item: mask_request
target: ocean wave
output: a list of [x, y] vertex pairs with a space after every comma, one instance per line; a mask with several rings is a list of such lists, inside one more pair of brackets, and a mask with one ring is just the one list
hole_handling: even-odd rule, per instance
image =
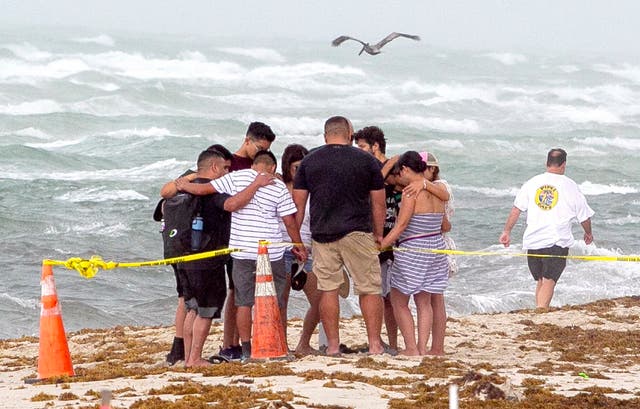
[[23, 308], [28, 309], [36, 309], [39, 305], [39, 301], [35, 300], [37, 299], [27, 298], [25, 299], [13, 296], [9, 294], [4, 293], [0, 293], [0, 298], [7, 300]]
[[127, 233], [131, 231], [130, 227], [124, 223], [120, 222], [112, 224], [108, 224], [96, 221], [84, 224], [80, 220], [75, 224], [64, 224], [58, 227], [50, 226], [45, 230], [45, 234], [50, 235], [66, 235], [72, 233], [77, 233], [83, 236], [87, 234], [94, 236], [123, 237], [127, 235]]
[[220, 82], [238, 80], [245, 71], [239, 64], [225, 61], [216, 62], [202, 61], [201, 57], [193, 58], [193, 54], [179, 58], [148, 58], [141, 54], [131, 54], [120, 51], [114, 51], [95, 55], [88, 55], [83, 58], [97, 71], [104, 71], [109, 74], [145, 80], [158, 79], [172, 79], [191, 80], [206, 79]]
[[109, 92], [118, 91], [121, 87], [116, 84], [108, 82], [104, 83], [88, 82], [80, 81], [76, 79], [71, 79], [69, 82], [76, 85], [85, 86], [95, 89]]
[[0, 60], [0, 79], [9, 80], [14, 80], [20, 82], [27, 82], [42, 79], [60, 79], [92, 69], [86, 62], [78, 58], [62, 58], [45, 63], [33, 63], [16, 60], [10, 60], [6, 59]]
[[598, 64], [594, 66], [595, 70], [613, 75], [622, 78], [630, 80], [637, 83], [640, 83], [640, 66], [635, 66], [627, 63], [622, 65], [619, 67], [615, 67], [610, 65], [604, 64]]
[[161, 181], [170, 179], [178, 175], [183, 173], [184, 169], [193, 166], [193, 162], [179, 161], [173, 158], [131, 168], [111, 169], [107, 169], [88, 171], [54, 172], [48, 172], [44, 173], [40, 170], [34, 172], [19, 170], [3, 170], [2, 175], [3, 179], [16, 180], [24, 180], [29, 181], [38, 179], [49, 180], [78, 181], [126, 181], [130, 180], [147, 181]]
[[563, 72], [569, 74], [575, 73], [581, 71], [581, 69], [575, 65], [567, 64], [568, 65], [564, 65], [558, 66], [558, 69]]
[[479, 187], [478, 186], [452, 186], [454, 191], [464, 191], [482, 194], [482, 195], [492, 197], [515, 197], [518, 192], [521, 189], [517, 187], [507, 188]]
[[58, 140], [50, 142], [26, 143], [23, 145], [25, 146], [38, 149], [51, 150], [64, 147], [70, 146], [77, 145], [84, 142], [87, 138], [83, 138], [79, 139], [63, 140]]
[[112, 190], [102, 187], [98, 188], [86, 188], [71, 192], [69, 192], [54, 198], [57, 200], [75, 203], [82, 202], [101, 202], [124, 201], [149, 201], [148, 197], [133, 190]]
[[230, 54], [253, 58], [259, 60], [267, 62], [281, 63], [287, 60], [279, 53], [275, 50], [267, 48], [241, 48], [227, 47], [225, 48], [218, 48], [219, 51]]
[[0, 114], [14, 115], [18, 116], [27, 115], [34, 115], [55, 113], [65, 111], [62, 105], [55, 101], [47, 99], [42, 99], [34, 101], [21, 103], [17, 104], [12, 104], [0, 105]]
[[608, 185], [593, 183], [589, 181], [585, 181], [579, 185], [580, 191], [586, 196], [594, 196], [608, 194], [621, 194], [623, 195], [637, 193], [640, 191], [636, 188], [629, 186], [622, 186], [610, 184]]
[[623, 122], [619, 115], [606, 108], [600, 107], [590, 107], [553, 104], [546, 107], [545, 111], [548, 116], [553, 119], [564, 119], [574, 123], [580, 123], [580, 124], [593, 122], [607, 124], [615, 124]]
[[[266, 116], [259, 119], [269, 125], [277, 135], [285, 134], [292, 135], [299, 135], [314, 136], [322, 134], [325, 118], [316, 118], [304, 116], [300, 117], [267, 116]], [[238, 118], [242, 122], [247, 123], [255, 119], [255, 117], [251, 115], [245, 115]]]
[[487, 57], [497, 61], [505, 65], [513, 65], [521, 63], [524, 63], [528, 61], [527, 57], [521, 54], [513, 53], [487, 53], [482, 56]]
[[211, 100], [227, 104], [239, 106], [244, 108], [248, 107], [264, 109], [266, 106], [273, 110], [282, 109], [297, 109], [317, 107], [325, 102], [314, 101], [304, 98], [291, 92], [281, 92], [265, 93], [261, 92], [249, 93], [240, 93], [225, 95], [214, 95], [198, 94], [186, 91], [185, 96]]
[[14, 54], [17, 57], [23, 60], [30, 61], [41, 61], [49, 59], [52, 57], [52, 54], [48, 52], [39, 50], [38, 48], [26, 42], [22, 44], [7, 44], [0, 46], [0, 47], [8, 50]]
[[71, 40], [77, 43], [90, 44], [94, 44], [103, 45], [107, 47], [112, 47], [117, 44], [114, 39], [109, 36], [105, 34], [101, 34], [94, 37], [85, 37], [75, 38]]
[[419, 101], [421, 105], [429, 106], [445, 102], [450, 102], [470, 100], [477, 100], [492, 104], [497, 104], [499, 88], [491, 85], [478, 83], [479, 84], [461, 84], [457, 83], [445, 84], [423, 84], [416, 81], [405, 81], [398, 87], [403, 94], [432, 94], [431, 98]]
[[115, 46], [115, 42], [113, 38], [105, 34], [101, 34], [94, 37], [88, 37], [76, 38], [71, 41], [81, 43], [89, 43], [106, 46], [111, 47]]
[[[171, 136], [177, 137], [178, 136], [183, 136], [174, 134], [166, 128], [150, 127], [151, 128], [143, 129], [134, 128], [132, 129], [123, 129], [112, 131], [106, 133], [107, 136], [116, 138], [120, 139], [124, 139], [128, 138], [132, 136], [136, 136], [154, 138], [160, 137]], [[184, 137], [199, 137], [202, 135], [190, 135]]]
[[608, 225], [620, 225], [639, 224], [640, 222], [640, 216], [635, 216], [628, 214], [627, 216], [611, 219], [605, 220], [601, 222]]
[[392, 119], [384, 119], [380, 122], [387, 123], [398, 123], [415, 128], [424, 128], [446, 132], [472, 134], [477, 133], [481, 130], [478, 124], [475, 120], [467, 119], [460, 120], [436, 117], [426, 117], [402, 114], [397, 116]]
[[585, 138], [574, 138], [574, 141], [583, 144], [599, 147], [611, 147], [618, 148], [624, 150], [640, 150], [640, 138], [607, 137], [587, 137]]
[[29, 128], [24, 128], [19, 130], [13, 131], [6, 131], [0, 132], [0, 136], [6, 136], [13, 135], [27, 137], [32, 137], [45, 140], [48, 140], [54, 137], [50, 135], [37, 128], [31, 127], [27, 127]]

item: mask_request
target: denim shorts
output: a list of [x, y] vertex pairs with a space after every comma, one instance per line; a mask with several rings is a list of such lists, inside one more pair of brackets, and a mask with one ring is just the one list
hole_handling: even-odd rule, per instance
[[[290, 250], [286, 250], [284, 254], [285, 271], [288, 276], [297, 271], [297, 268], [293, 273], [291, 268], [293, 263], [299, 263], [295, 256]], [[307, 260], [304, 265], [304, 269], [307, 273], [312, 271], [312, 260], [310, 252]]]

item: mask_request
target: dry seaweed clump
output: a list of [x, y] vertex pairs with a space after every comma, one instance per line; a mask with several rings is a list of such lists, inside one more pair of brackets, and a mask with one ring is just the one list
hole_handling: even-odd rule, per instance
[[174, 401], [166, 400], [156, 397], [135, 401], [129, 408], [134, 409], [230, 409], [248, 409], [258, 407], [270, 401], [290, 402], [295, 398], [291, 391], [276, 393], [268, 391], [252, 391], [249, 387], [237, 386], [207, 385], [191, 384], [181, 389], [179, 384], [153, 391], [158, 394], [181, 394], [186, 396]]
[[281, 376], [295, 375], [295, 373], [287, 366], [280, 361], [271, 361], [269, 362], [259, 362], [246, 364], [242, 364], [237, 362], [226, 363], [222, 365], [216, 365], [194, 369], [193, 370], [203, 374], [205, 376], [236, 376], [240, 375], [257, 378], [258, 377]]
[[51, 401], [57, 398], [56, 397], [55, 395], [47, 394], [43, 392], [42, 392], [32, 396], [30, 400], [33, 402], [46, 401]]
[[400, 385], [408, 385], [416, 381], [406, 377], [397, 377], [391, 378], [378, 376], [368, 377], [360, 374], [348, 372], [338, 372], [326, 373], [320, 370], [311, 370], [305, 372], [303, 375], [305, 381], [316, 380], [327, 380], [332, 381], [336, 380], [352, 382], [358, 382], [379, 387], [392, 387]]
[[397, 369], [405, 371], [411, 374], [415, 374], [424, 375], [427, 379], [436, 378], [441, 378], [445, 379], [454, 376], [460, 376], [465, 372], [465, 368], [460, 363], [449, 361], [443, 358], [424, 358], [418, 365], [413, 367], [399, 368]]
[[[478, 380], [461, 386], [459, 399], [461, 408], [472, 409], [571, 409], [597, 408], [630, 409], [640, 407], [640, 399], [626, 400], [620, 400], [608, 397], [599, 391], [595, 391], [591, 393], [583, 393], [570, 397], [554, 394], [538, 385], [534, 385], [530, 388], [526, 388], [523, 400], [515, 399], [507, 394], [497, 392], [494, 396], [483, 392], [492, 390], [487, 380], [481, 376]], [[440, 384], [431, 386], [423, 383], [415, 386], [411, 389], [408, 399], [390, 399], [389, 404], [389, 409], [406, 409], [423, 408], [445, 409], [449, 408], [449, 390], [448, 385]]]
[[544, 323], [536, 325], [529, 325], [526, 329], [527, 333], [518, 336], [518, 340], [533, 340], [549, 342], [552, 351], [561, 352], [560, 360], [571, 362], [587, 362], [592, 361], [593, 357], [597, 357], [605, 362], [625, 363], [629, 362], [636, 363], [640, 362], [640, 331], [616, 331], [600, 329], [585, 329], [578, 327], [562, 327], [551, 324]]

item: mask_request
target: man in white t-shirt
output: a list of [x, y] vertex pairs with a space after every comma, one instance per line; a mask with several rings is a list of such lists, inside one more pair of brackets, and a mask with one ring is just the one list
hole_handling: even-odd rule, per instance
[[[243, 359], [248, 359], [251, 354], [251, 342], [252, 308], [254, 304], [255, 278], [258, 244], [260, 240], [277, 243], [282, 242], [282, 233], [280, 227], [280, 220], [282, 222], [295, 245], [292, 250], [295, 256], [304, 263], [307, 257], [307, 251], [303, 244], [295, 217], [297, 210], [289, 191], [282, 181], [275, 179], [272, 184], [260, 187], [246, 206], [232, 212], [229, 247], [242, 250], [232, 254], [233, 264], [232, 276], [235, 288], [235, 303], [237, 307], [237, 324], [241, 342]], [[259, 173], [275, 174], [277, 162], [275, 156], [270, 151], [259, 151], [254, 158], [252, 168], [232, 172], [207, 184], [180, 183], [179, 189], [196, 195], [209, 194], [213, 192], [224, 193], [234, 196], [251, 184]], [[273, 246], [269, 251], [273, 278], [280, 308], [285, 307], [283, 294], [286, 281], [286, 275], [283, 256], [286, 246]]]
[[591, 218], [595, 212], [588, 206], [585, 198], [574, 181], [565, 175], [567, 153], [562, 149], [551, 149], [547, 157], [546, 172], [530, 179], [522, 187], [518, 193], [499, 240], [505, 247], [509, 247], [511, 231], [523, 211], [527, 212], [527, 224], [523, 238], [522, 246], [531, 256], [527, 258], [530, 271], [537, 283], [535, 296], [537, 308], [548, 308], [554, 293], [555, 286], [566, 265], [566, 258], [569, 249], [575, 242], [572, 232], [572, 222], [578, 221], [584, 230], [584, 241], [588, 246], [593, 240]]

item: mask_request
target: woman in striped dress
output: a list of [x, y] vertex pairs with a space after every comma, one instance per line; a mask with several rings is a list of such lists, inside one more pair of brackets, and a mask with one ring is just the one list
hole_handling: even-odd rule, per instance
[[[404, 339], [405, 349], [401, 352], [405, 355], [424, 355], [428, 353], [427, 344], [433, 320], [433, 311], [431, 305], [431, 294], [443, 294], [448, 282], [448, 265], [446, 255], [427, 252], [422, 249], [445, 249], [442, 231], [450, 230], [450, 225], [444, 215], [444, 202], [426, 189], [414, 194], [403, 193], [399, 214], [395, 226], [383, 240], [381, 244], [382, 248], [394, 246], [394, 263], [391, 268], [391, 300], [397, 322]], [[395, 166], [395, 170], [402, 184], [407, 185], [424, 179], [423, 174], [427, 165], [416, 151], [409, 151], [400, 156]], [[415, 331], [416, 327], [409, 305], [409, 298], [413, 296], [417, 312], [417, 327], [418, 337], [416, 342]]]

